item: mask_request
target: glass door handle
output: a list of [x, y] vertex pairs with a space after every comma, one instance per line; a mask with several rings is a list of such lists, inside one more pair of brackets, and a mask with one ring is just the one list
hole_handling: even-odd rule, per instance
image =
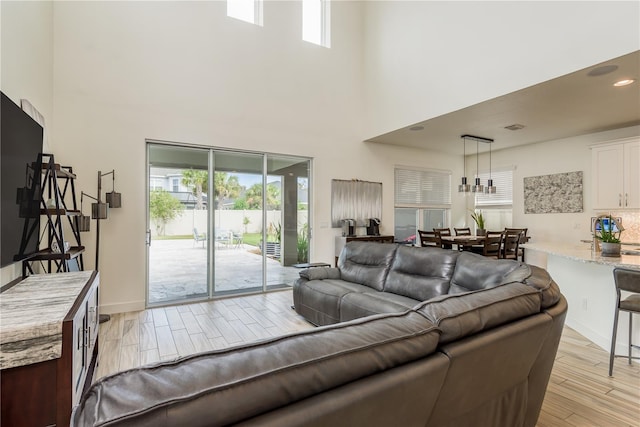
[[151, 230], [149, 229], [147, 230], [146, 231], [146, 245], [150, 246], [151, 244]]

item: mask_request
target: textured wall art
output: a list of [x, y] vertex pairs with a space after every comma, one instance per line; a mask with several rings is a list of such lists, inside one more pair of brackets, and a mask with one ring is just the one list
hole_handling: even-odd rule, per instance
[[524, 178], [524, 204], [525, 214], [540, 213], [570, 213], [583, 212], [583, 171], [572, 172]]

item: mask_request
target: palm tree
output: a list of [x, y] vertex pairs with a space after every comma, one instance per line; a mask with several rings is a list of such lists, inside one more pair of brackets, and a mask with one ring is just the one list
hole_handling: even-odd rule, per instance
[[224, 199], [234, 199], [238, 197], [242, 189], [237, 176], [235, 175], [229, 175], [225, 172], [215, 172], [214, 177], [216, 207], [219, 207], [220, 202]]
[[190, 169], [182, 171], [182, 184], [188, 187], [192, 187], [192, 192], [196, 197], [196, 204], [195, 209], [204, 209], [203, 194], [208, 191], [208, 172], [204, 170], [199, 170]]

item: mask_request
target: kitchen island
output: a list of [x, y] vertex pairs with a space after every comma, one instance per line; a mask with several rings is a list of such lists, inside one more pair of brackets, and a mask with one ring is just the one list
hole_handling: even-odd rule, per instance
[[[550, 243], [528, 243], [524, 245], [526, 257], [525, 262], [545, 268], [559, 286], [569, 305], [566, 321], [566, 325], [577, 331], [608, 352], [610, 349], [616, 300], [616, 293], [613, 275], [613, 269], [617, 267], [640, 270], [640, 255], [622, 255], [618, 257], [603, 257], [600, 252], [592, 252], [590, 243], [565, 244], [548, 242]], [[628, 313], [621, 312], [618, 327], [617, 354], [626, 354], [628, 342]], [[635, 316], [633, 326], [633, 343], [640, 344], [640, 316]], [[623, 250], [638, 250], [633, 246], [623, 246]], [[623, 298], [629, 294], [623, 293]]]

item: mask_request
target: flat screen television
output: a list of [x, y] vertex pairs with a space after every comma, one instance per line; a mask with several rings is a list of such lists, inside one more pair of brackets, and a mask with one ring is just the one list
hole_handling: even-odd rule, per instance
[[[34, 170], [42, 150], [43, 138], [43, 128], [10, 99], [5, 94], [0, 92], [1, 97], [0, 110], [0, 229], [0, 268], [29, 257], [38, 250], [39, 227], [40, 169]], [[25, 223], [31, 231], [25, 229]]]

